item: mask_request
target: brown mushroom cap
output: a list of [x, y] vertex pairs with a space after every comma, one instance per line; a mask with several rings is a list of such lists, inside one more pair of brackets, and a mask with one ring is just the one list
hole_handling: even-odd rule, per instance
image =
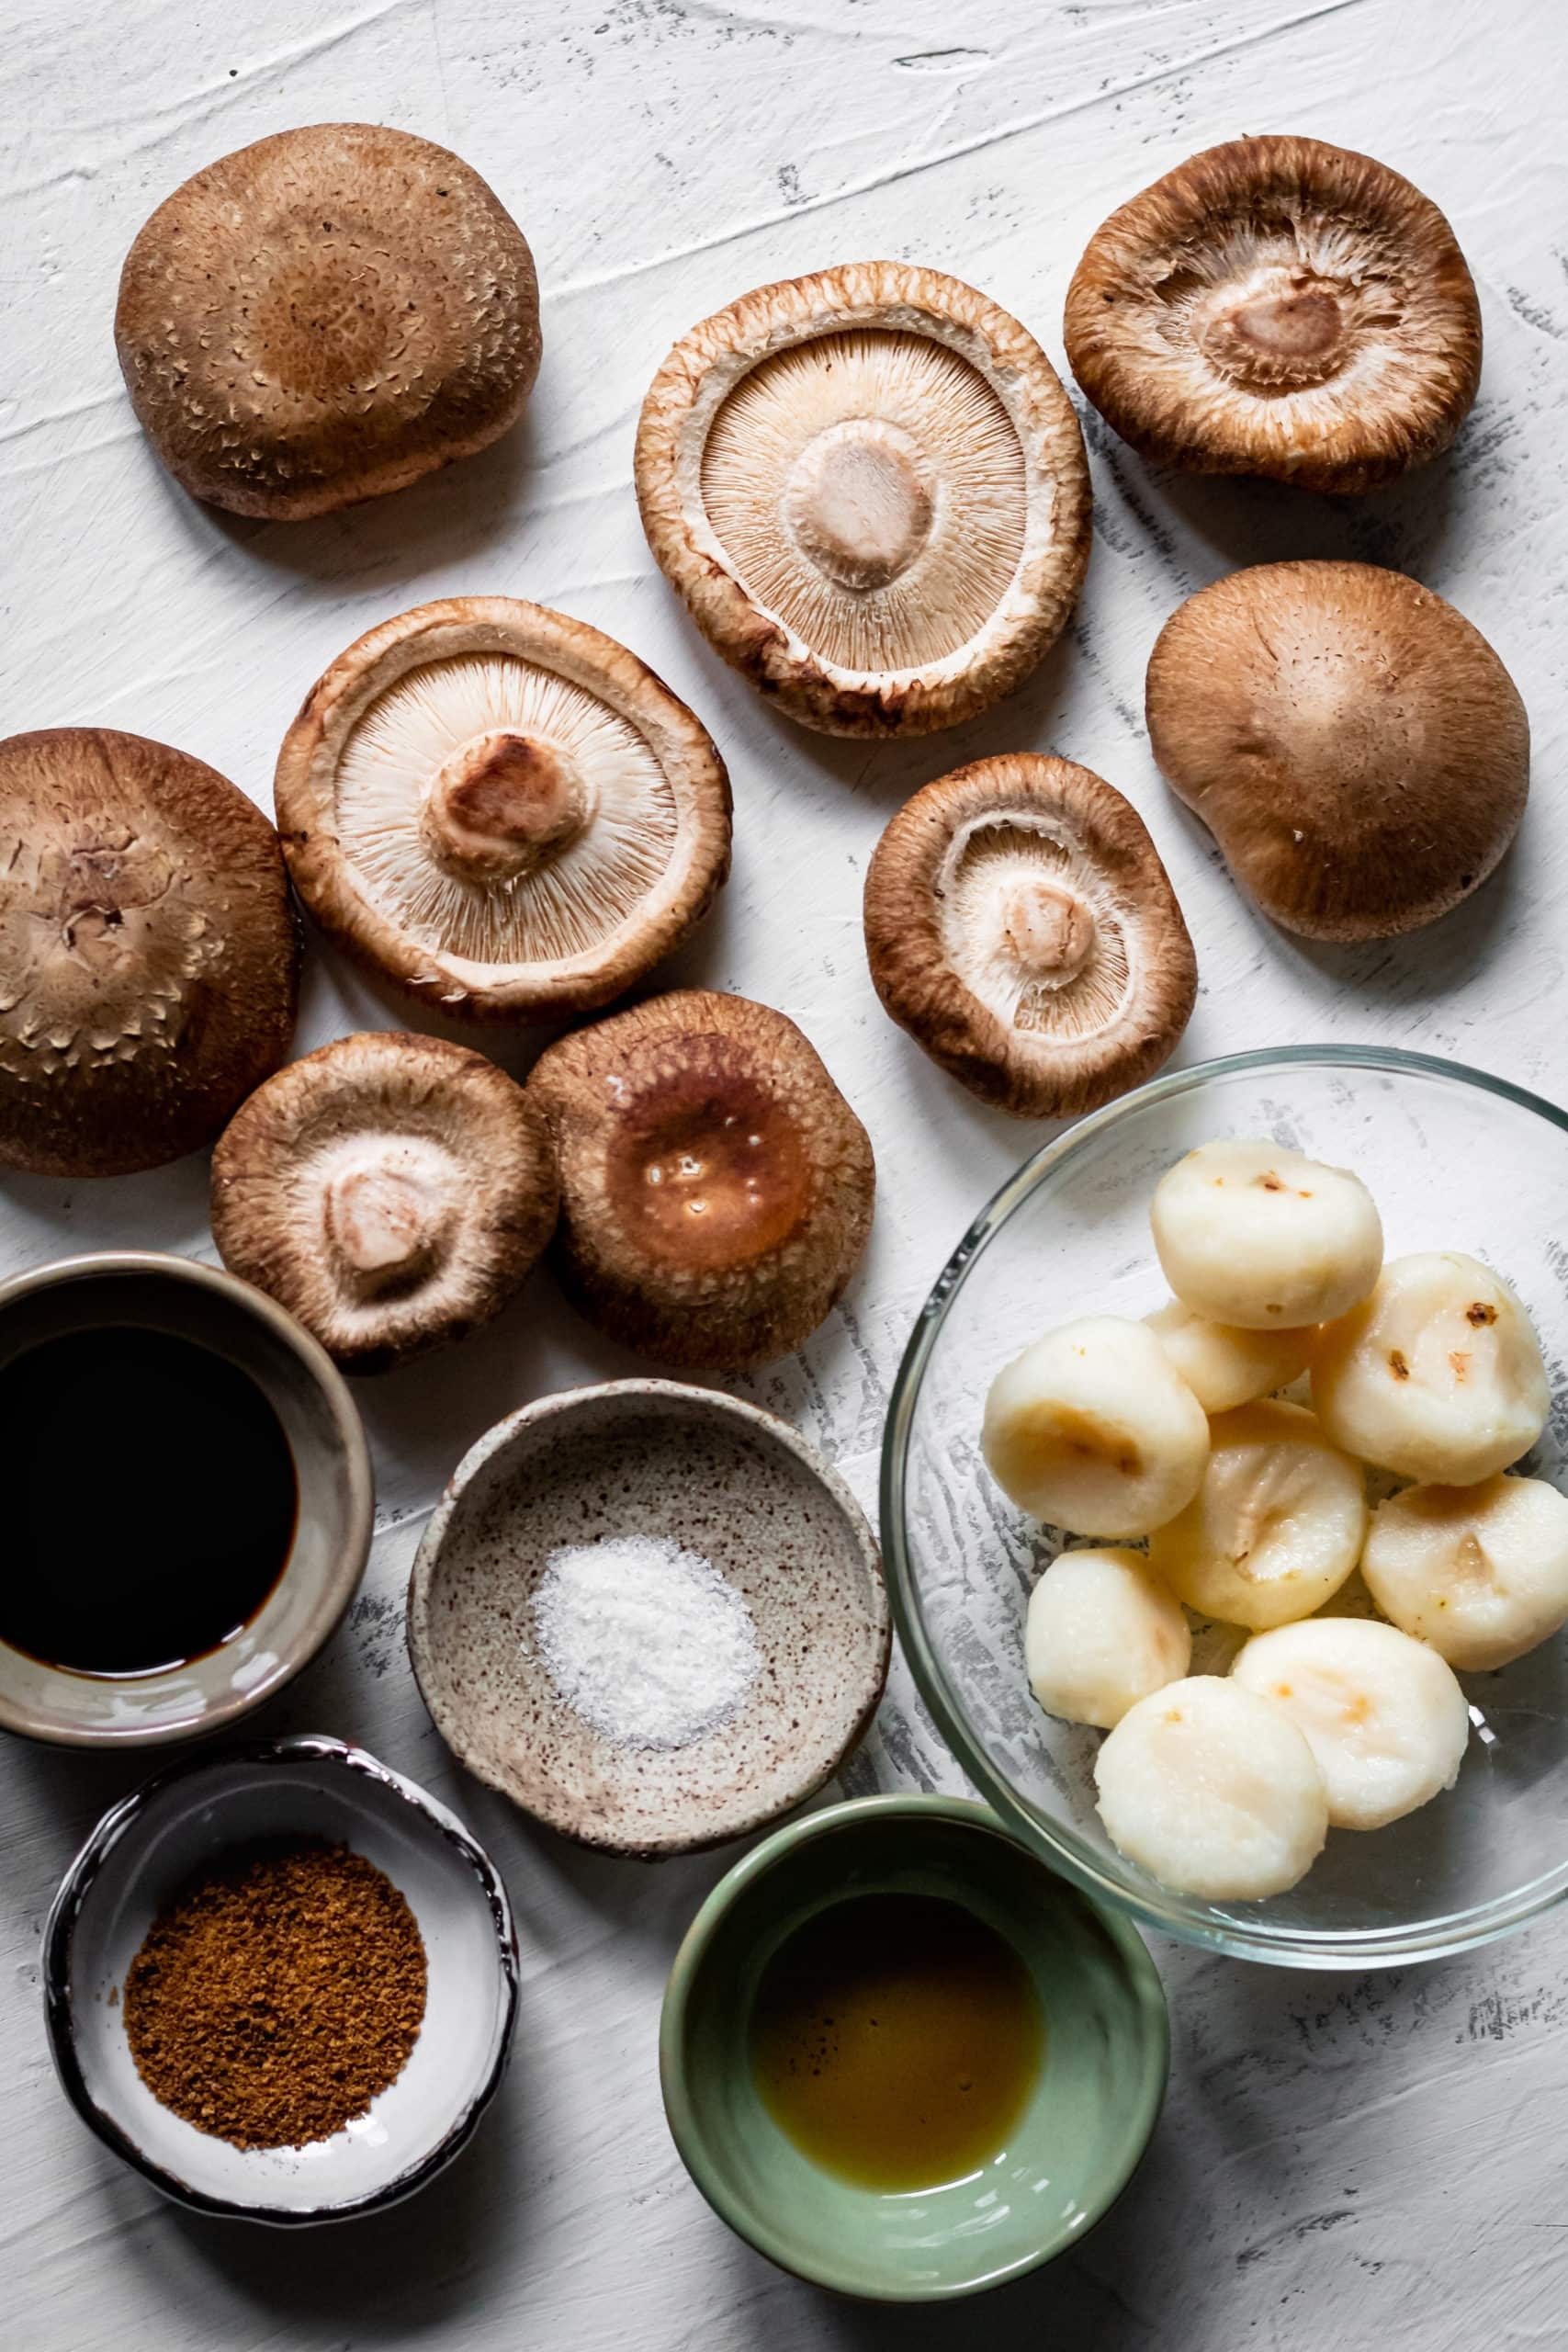
[[468, 596], [425, 605], [386, 622], [350, 646], [314, 685], [283, 742], [275, 780], [278, 821], [294, 883], [313, 916], [349, 953], [410, 994], [455, 1013], [503, 1019], [594, 1008], [631, 987], [699, 922], [729, 871], [731, 800], [724, 763], [701, 722], [632, 652], [588, 625], [523, 601]]
[[1069, 362], [1084, 391], [1120, 435], [1147, 456], [1196, 472], [1265, 474], [1320, 492], [1362, 492], [1432, 458], [1450, 442], [1475, 398], [1482, 359], [1482, 320], [1472, 277], [1446, 218], [1406, 180], [1370, 158], [1298, 136], [1245, 138], [1200, 153], [1120, 208], [1093, 236], [1069, 287], [1064, 330]]
[[554, 1136], [563, 1203], [556, 1261], [569, 1294], [588, 1319], [629, 1347], [675, 1367], [736, 1372], [798, 1349], [839, 1299], [861, 1254], [871, 1223], [875, 1173], [869, 1137], [801, 1031], [783, 1014], [743, 997], [680, 990], [657, 998], [559, 1040], [539, 1058], [526, 1087]]
[[156, 1167], [209, 1143], [246, 1094], [278, 1066], [288, 1048], [297, 1008], [299, 934], [276, 835], [260, 810], [219, 773], [176, 749], [113, 729], [65, 728], [19, 735], [0, 741], [0, 1165], [61, 1176], [108, 1176]]
[[1043, 353], [1017, 321], [964, 282], [908, 264], [873, 261], [759, 288], [694, 328], [669, 355], [647, 395], [637, 438], [636, 478], [645, 529], [653, 553], [716, 649], [799, 722], [835, 735], [871, 736], [924, 733], [970, 717], [1015, 687], [1057, 637], [1076, 599], [1088, 559], [1091, 496], [1080, 431], [1069, 400]]
[[340, 1038], [276, 1073], [243, 1105], [218, 1142], [213, 1159], [211, 1227], [225, 1265], [283, 1304], [346, 1370], [378, 1374], [465, 1335], [497, 1313], [538, 1259], [555, 1227], [558, 1199], [552, 1149], [542, 1120], [513, 1080], [479, 1053], [423, 1035], [369, 1032]]
[[288, 130], [226, 155], [176, 188], [141, 228], [124, 264], [116, 318], [116, 348], [137, 415], [172, 474], [193, 494], [238, 514], [297, 520], [399, 488], [495, 440], [520, 414], [537, 371], [540, 349], [536, 277], [525, 238], [484, 181], [450, 152], [398, 130], [357, 124], [324, 124]]
[[1142, 820], [1124, 797], [1090, 771], [1063, 759], [1024, 752], [982, 760], [926, 785], [892, 819], [870, 860], [864, 893], [865, 940], [873, 979], [885, 1008], [932, 1058], [979, 1098], [1020, 1118], [1077, 1116], [1151, 1077], [1176, 1046], [1194, 1006], [1197, 975], [1191, 941], [1164, 866]]
[[1146, 717], [1154, 755], [1174, 791], [1207, 824], [1237, 878], [1275, 922], [1305, 937], [1343, 942], [1393, 937], [1439, 918], [1479, 885], [1505, 855], [1522, 818], [1529, 786], [1529, 723], [1516, 686], [1490, 645], [1450, 604], [1403, 574], [1357, 562], [1295, 561], [1247, 568], [1211, 585], [1177, 608], [1156, 640], [1147, 672]]

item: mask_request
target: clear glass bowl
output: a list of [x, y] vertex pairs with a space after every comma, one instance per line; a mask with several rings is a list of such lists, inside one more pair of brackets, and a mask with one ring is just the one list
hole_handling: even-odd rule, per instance
[[[1240, 1056], [1173, 1073], [1089, 1118], [1031, 1159], [983, 1210], [936, 1282], [904, 1356], [888, 1416], [883, 1462], [883, 1531], [900, 1635], [923, 1697], [962, 1766], [1006, 1824], [1073, 1880], [1154, 1928], [1235, 1955], [1288, 1965], [1351, 1969], [1439, 1957], [1506, 1934], [1543, 1913], [1568, 1893], [1568, 1637], [1552, 1640], [1501, 1672], [1464, 1677], [1473, 1736], [1456, 1787], [1402, 1822], [1373, 1833], [1331, 1832], [1325, 1854], [1292, 1893], [1258, 1903], [1210, 1903], [1167, 1889], [1110, 1846], [1095, 1811], [1092, 1768], [1101, 1734], [1049, 1718], [1031, 1696], [1022, 1658], [1028, 1592], [1062, 1539], [1020, 1514], [989, 1478], [977, 1444], [985, 1393], [995, 1372], [1048, 1327], [1088, 1311], [1142, 1316], [1167, 1295], [1148, 1236], [1147, 1204], [1161, 1172], [1189, 1148], [1218, 1136], [1267, 1136], [1361, 1174], [1380, 1205], [1389, 1255], [1449, 1247], [1485, 1258], [1519, 1291], [1540, 1336], [1556, 1399], [1549, 1430], [1522, 1468], [1568, 1487], [1568, 1114], [1506, 1082], [1424, 1055], [1327, 1046]], [[1224, 1654], [1199, 1636], [1193, 1668], [1224, 1670]]]

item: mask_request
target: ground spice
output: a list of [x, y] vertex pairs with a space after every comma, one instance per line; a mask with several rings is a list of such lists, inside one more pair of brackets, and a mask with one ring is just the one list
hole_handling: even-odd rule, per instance
[[404, 1895], [380, 1871], [344, 1845], [268, 1839], [231, 1849], [186, 1882], [151, 1928], [126, 1974], [123, 2013], [131, 2053], [141, 2077], [159, 2102], [199, 2129], [242, 2148], [302, 2145], [325, 2138], [367, 2109], [400, 2075], [418, 2037], [426, 2001], [427, 1961], [417, 1924]]

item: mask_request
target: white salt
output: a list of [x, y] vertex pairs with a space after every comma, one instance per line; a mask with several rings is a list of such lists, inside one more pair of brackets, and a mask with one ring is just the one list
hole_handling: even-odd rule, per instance
[[705, 1559], [668, 1538], [626, 1535], [553, 1551], [533, 1598], [534, 1623], [540, 1655], [562, 1698], [592, 1727], [620, 1746], [665, 1750], [682, 1748], [716, 1729], [733, 1715], [758, 1677], [761, 1662], [751, 1614], [744, 1598]]

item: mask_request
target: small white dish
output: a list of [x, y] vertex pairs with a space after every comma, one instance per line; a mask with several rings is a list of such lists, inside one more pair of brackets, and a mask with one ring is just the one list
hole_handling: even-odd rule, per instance
[[[78, 2113], [107, 2144], [171, 2199], [199, 2211], [284, 2226], [351, 2219], [392, 2205], [434, 2178], [468, 2142], [504, 2075], [517, 2007], [518, 1952], [510, 1905], [501, 1874], [457, 1819], [426, 1792], [358, 1749], [321, 1735], [251, 1745], [174, 1768], [110, 1809], [65, 1874], [43, 1939], [46, 2019], [56, 2072]], [[159, 2104], [135, 2070], [118, 1995], [152, 1920], [186, 1877], [225, 1849], [259, 1838], [294, 1834], [346, 1843], [400, 1887], [414, 1914], [428, 1958], [428, 1995], [423, 2027], [404, 2070], [364, 2115], [328, 2139], [302, 2148], [242, 2150], [200, 2131]]]

